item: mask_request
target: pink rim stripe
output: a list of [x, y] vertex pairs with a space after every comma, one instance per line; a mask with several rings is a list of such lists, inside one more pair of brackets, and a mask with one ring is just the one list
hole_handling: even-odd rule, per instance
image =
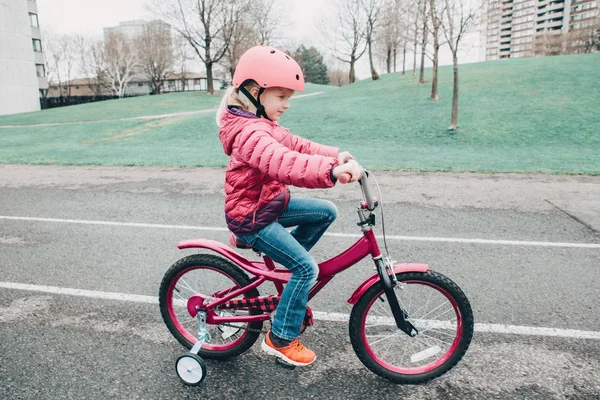
[[[214, 268], [207, 266], [197, 266], [188, 268], [180, 272], [171, 282], [167, 294], [167, 308], [170, 316], [177, 330], [189, 341], [193, 344], [197, 341], [197, 337], [188, 332], [178, 319], [173, 306], [173, 290], [181, 276], [190, 271], [198, 269], [208, 269], [219, 273], [229, 278], [234, 284], [235, 282], [232, 277]], [[237, 346], [242, 339], [247, 335], [248, 331], [244, 331], [242, 335], [233, 342], [221, 345], [216, 345], [204, 343], [202, 347], [203, 350], [216, 351], [224, 351], [229, 350]]]
[[415, 280], [402, 282], [408, 284], [417, 282], [431, 287], [437, 290], [445, 296], [451, 303], [455, 311], [457, 318], [457, 334], [449, 350], [441, 357], [430, 363], [420, 367], [408, 368], [398, 367], [389, 363], [377, 356], [367, 341], [365, 328], [367, 315], [373, 304], [382, 294], [383, 290], [376, 296], [373, 299], [369, 305], [361, 321], [362, 339], [365, 348], [372, 359], [378, 364], [386, 369], [396, 373], [408, 375], [415, 375], [429, 372], [434, 370], [447, 361], [456, 351], [460, 343], [463, 333], [463, 326], [462, 315], [455, 300], [444, 290], [438, 286], [428, 282]]

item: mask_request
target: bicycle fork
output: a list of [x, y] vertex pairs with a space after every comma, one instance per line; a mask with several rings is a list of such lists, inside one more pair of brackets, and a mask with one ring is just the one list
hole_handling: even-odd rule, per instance
[[418, 330], [406, 319], [408, 316], [400, 306], [394, 290], [397, 283], [393, 269], [390, 266], [388, 262], [385, 262], [381, 257], [375, 260], [377, 271], [387, 299], [398, 328], [409, 336], [414, 337], [418, 334]]

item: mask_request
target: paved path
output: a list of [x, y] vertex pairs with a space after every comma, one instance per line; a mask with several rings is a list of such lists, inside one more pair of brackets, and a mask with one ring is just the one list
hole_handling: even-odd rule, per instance
[[[209, 376], [201, 388], [184, 388], [174, 373], [174, 361], [184, 350], [167, 332], [156, 306], [156, 290], [167, 267], [177, 259], [194, 251], [179, 251], [174, 243], [197, 236], [226, 241], [222, 211], [223, 169], [108, 167], [81, 167], [2, 165], [0, 169], [0, 358], [0, 398], [15, 399], [107, 398], [132, 399], [215, 398], [231, 397], [289, 399], [303, 398], [356, 399], [374, 398], [391, 399], [597, 399], [600, 394], [600, 339], [599, 288], [600, 238], [596, 231], [598, 214], [585, 206], [600, 197], [600, 178], [581, 176], [450, 174], [375, 173], [383, 190], [389, 251], [398, 259], [429, 262], [435, 269], [451, 277], [467, 292], [479, 327], [467, 356], [452, 372], [428, 384], [414, 387], [395, 386], [373, 375], [357, 359], [350, 345], [344, 316], [351, 312], [346, 300], [361, 281], [374, 272], [368, 259], [336, 278], [311, 303], [319, 318], [304, 340], [320, 357], [313, 367], [289, 371], [279, 368], [255, 346], [247, 354], [227, 362], [208, 362]], [[340, 186], [330, 190], [293, 190], [294, 194], [328, 198], [336, 202], [340, 216], [313, 252], [318, 259], [327, 258], [356, 241], [355, 208], [360, 193], [357, 185]]]

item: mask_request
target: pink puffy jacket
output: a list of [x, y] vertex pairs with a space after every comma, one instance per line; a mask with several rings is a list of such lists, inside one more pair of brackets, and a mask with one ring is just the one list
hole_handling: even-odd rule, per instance
[[292, 134], [276, 122], [256, 117], [254, 114], [234, 108], [228, 107], [221, 117], [220, 137], [225, 153], [231, 157], [226, 173], [225, 182], [226, 197], [225, 202], [226, 221], [229, 229], [235, 234], [244, 235], [256, 232], [275, 221], [286, 209], [290, 197], [288, 185], [310, 188], [325, 188], [335, 186], [330, 174], [337, 163], [339, 149], [315, 143]]

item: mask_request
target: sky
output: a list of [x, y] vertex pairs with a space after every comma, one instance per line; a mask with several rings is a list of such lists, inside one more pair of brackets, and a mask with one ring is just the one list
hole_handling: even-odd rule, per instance
[[[146, 0], [37, 0], [39, 18], [39, 22], [42, 29], [50, 29], [57, 33], [77, 33], [101, 37], [103, 32], [103, 27], [114, 26], [123, 21], [138, 19], [150, 20], [155, 18], [145, 7]], [[302, 44], [308, 47], [315, 46], [325, 55], [325, 60], [330, 66], [336, 63], [331, 54], [329, 54], [318, 28], [320, 16], [323, 12], [333, 11], [335, 1], [327, 0], [275, 0], [277, 8], [282, 16], [281, 30], [277, 33], [280, 38], [280, 46], [296, 46]], [[480, 62], [479, 45], [479, 34], [473, 34], [465, 40], [467, 50], [459, 55], [459, 62]], [[367, 54], [357, 64], [357, 76], [362, 79], [370, 76]], [[440, 55], [440, 65], [452, 64], [449, 50], [442, 49]], [[196, 72], [203, 72], [203, 67], [199, 62], [191, 66]], [[412, 64], [412, 57], [408, 57], [407, 64]], [[382, 73], [383, 68], [379, 67], [378, 72]], [[340, 63], [338, 67], [347, 68]], [[429, 60], [426, 65], [430, 65]]]

